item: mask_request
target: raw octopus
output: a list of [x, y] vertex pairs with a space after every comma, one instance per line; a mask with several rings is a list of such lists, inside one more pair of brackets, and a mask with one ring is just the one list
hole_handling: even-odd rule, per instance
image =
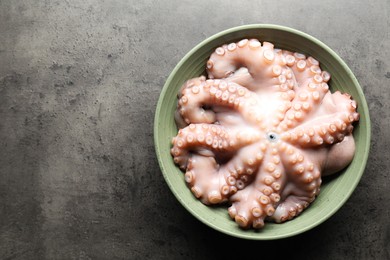
[[188, 80], [182, 87], [178, 96], [178, 105], [175, 118], [179, 130], [177, 136], [172, 139], [171, 153], [175, 162], [185, 173], [184, 178], [195, 197], [207, 205], [225, 203], [230, 205], [227, 213], [243, 228], [262, 228], [265, 221], [284, 222], [297, 216], [314, 201], [320, 191], [321, 177], [340, 171], [352, 161], [355, 149], [354, 139], [352, 134], [354, 122], [358, 121], [357, 105], [350, 95], [337, 92], [331, 93], [327, 83], [330, 79], [330, 74], [319, 67], [319, 61], [312, 57], [307, 57], [303, 54], [274, 48], [274, 44], [267, 42], [260, 43], [257, 39], [244, 39], [236, 43], [227, 44], [217, 48], [212, 54], [206, 64], [207, 79], [203, 76]]

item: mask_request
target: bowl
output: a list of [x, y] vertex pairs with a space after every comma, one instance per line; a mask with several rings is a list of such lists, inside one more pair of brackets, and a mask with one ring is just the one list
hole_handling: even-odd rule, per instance
[[[333, 50], [317, 39], [303, 32], [283, 26], [264, 24], [255, 24], [236, 27], [218, 33], [201, 42], [185, 55], [173, 70], [166, 82], [159, 97], [155, 115], [154, 132], [155, 149], [160, 167], [167, 184], [179, 202], [194, 216], [202, 222], [214, 229], [229, 235], [245, 239], [260, 240], [267, 240], [278, 239], [292, 236], [302, 233], [315, 227], [331, 217], [350, 197], [360, 180], [365, 168], [369, 152], [370, 142], [370, 123], [368, 107], [362, 90], [356, 78], [346, 64]], [[314, 202], [299, 216], [282, 224], [268, 223], [260, 230], [243, 230], [228, 216], [227, 207], [212, 207], [202, 204], [191, 192], [184, 180], [184, 174], [174, 163], [170, 153], [172, 137], [177, 136], [177, 129], [174, 119], [174, 114], [177, 104], [177, 94], [184, 81], [205, 74], [206, 62], [213, 51], [218, 47], [226, 43], [235, 42], [244, 38], [256, 38], [261, 41], [269, 41], [278, 48], [295, 51], [312, 56], [320, 61], [322, 69], [328, 71], [332, 76], [329, 84], [332, 92], [338, 90], [349, 93], [358, 104], [358, 111], [360, 115], [360, 119], [353, 132], [356, 144], [356, 150], [354, 158], [349, 166], [333, 177], [324, 177], [321, 192]]]

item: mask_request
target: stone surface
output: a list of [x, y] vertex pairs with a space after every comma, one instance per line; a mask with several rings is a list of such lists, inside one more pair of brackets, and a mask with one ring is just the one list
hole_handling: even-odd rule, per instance
[[[390, 76], [389, 1], [250, 1], [243, 3], [239, 1], [109, 1], [85, 0], [50, 1], [4, 0], [0, 3], [0, 259], [185, 259], [213, 259], [223, 256], [240, 256], [243, 249], [254, 255], [266, 251], [279, 255], [293, 243], [295, 248], [288, 255], [302, 259], [390, 259], [390, 195], [389, 191], [390, 145]], [[274, 241], [246, 241], [227, 236], [211, 229], [194, 218], [176, 201], [165, 182], [158, 167], [153, 144], [153, 117], [159, 94], [167, 77], [178, 61], [193, 47], [205, 38], [230, 27], [252, 23], [271, 23], [289, 26], [308, 33], [323, 41], [340, 55], [356, 75], [366, 95], [371, 113], [373, 138], [369, 160], [364, 176], [348, 202], [331, 218], [316, 228], [295, 237]]]

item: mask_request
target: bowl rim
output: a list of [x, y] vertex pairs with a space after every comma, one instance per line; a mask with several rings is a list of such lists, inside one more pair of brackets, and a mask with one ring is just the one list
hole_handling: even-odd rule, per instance
[[185, 203], [170, 181], [167, 175], [167, 171], [160, 155], [161, 151], [158, 138], [159, 121], [160, 113], [164, 97], [172, 80], [179, 69], [187, 60], [190, 57], [205, 45], [225, 35], [242, 30], [265, 29], [270, 29], [283, 31], [295, 34], [311, 41], [322, 48], [334, 58], [345, 70], [355, 86], [357, 86], [356, 90], [359, 96], [362, 97], [362, 101], [359, 105], [366, 114], [366, 120], [365, 125], [367, 134], [365, 141], [364, 146], [369, 148], [371, 140], [371, 123], [368, 106], [362, 89], [358, 81], [353, 73], [346, 63], [339, 57], [339, 55], [324, 43], [316, 38], [304, 32], [285, 26], [273, 24], [248, 24], [230, 28], [216, 33], [205, 39], [193, 47], [177, 64], [171, 72], [167, 79], [159, 96], [156, 108], [154, 120], [154, 139], [155, 151], [162, 174], [171, 191], [179, 202], [194, 216], [203, 223], [212, 228], [223, 233], [234, 237], [253, 240], [273, 240], [285, 238], [297, 235], [305, 232], [319, 225], [324, 222], [336, 213], [348, 200], [356, 188], [361, 179], [366, 167], [369, 154], [369, 149], [364, 155], [358, 175], [351, 184], [348, 191], [340, 202], [330, 211], [323, 217], [319, 218], [303, 228], [298, 230], [272, 236], [265, 238], [260, 236], [256, 237], [235, 233], [217, 226], [203, 219], [198, 213]]

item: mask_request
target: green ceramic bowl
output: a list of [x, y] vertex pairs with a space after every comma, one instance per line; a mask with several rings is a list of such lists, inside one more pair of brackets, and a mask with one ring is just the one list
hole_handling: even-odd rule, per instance
[[[345, 203], [352, 193], [360, 180], [365, 168], [368, 156], [370, 144], [370, 123], [368, 107], [362, 90], [352, 72], [338, 55], [322, 42], [307, 34], [290, 28], [274, 25], [255, 24], [232, 28], [213, 35], [196, 46], [181, 60], [171, 73], [164, 86], [158, 102], [155, 116], [154, 131], [155, 148], [162, 174], [171, 190], [181, 204], [194, 216], [207, 225], [223, 233], [237, 237], [256, 240], [270, 240], [293, 236], [313, 228], [323, 222], [330, 217]], [[270, 41], [278, 48], [301, 52], [312, 56], [320, 61], [322, 69], [331, 72], [330, 86], [332, 93], [336, 90], [349, 93], [357, 101], [360, 120], [354, 131], [354, 135], [356, 142], [356, 151], [355, 156], [351, 164], [339, 174], [328, 179], [324, 178], [320, 194], [314, 202], [298, 217], [282, 224], [267, 223], [262, 230], [243, 230], [228, 216], [227, 207], [211, 207], [203, 205], [200, 201], [195, 198], [186, 185], [183, 173], [174, 165], [170, 152], [172, 137], [177, 136], [177, 129], [174, 120], [174, 113], [177, 103], [177, 92], [186, 80], [199, 76], [205, 73], [206, 62], [211, 53], [219, 46], [226, 43], [235, 42], [244, 38], [256, 38], [262, 41]]]

